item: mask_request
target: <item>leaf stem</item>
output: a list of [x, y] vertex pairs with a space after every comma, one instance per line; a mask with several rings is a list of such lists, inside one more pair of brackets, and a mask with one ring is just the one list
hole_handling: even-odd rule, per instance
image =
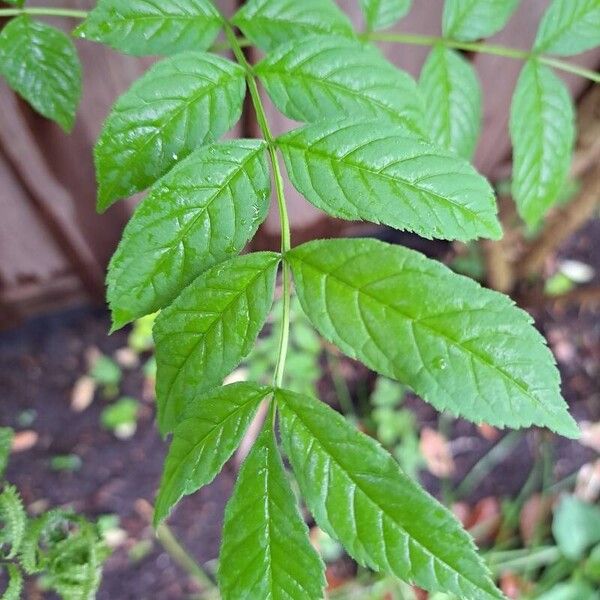
[[[246, 77], [258, 124], [262, 134], [268, 145], [268, 150], [272, 167], [281, 227], [281, 252], [284, 256], [291, 248], [291, 236], [289, 218], [285, 199], [284, 184], [273, 136], [270, 129], [253, 70], [243, 53], [241, 45], [230, 24], [224, 18], [225, 35], [238, 62], [246, 71]], [[281, 387], [283, 380], [285, 364], [289, 342], [291, 298], [291, 272], [289, 266], [284, 259], [282, 269], [283, 296], [282, 323], [278, 349], [278, 355], [273, 382], [274, 386]]]
[[192, 558], [184, 547], [179, 542], [166, 524], [162, 523], [156, 528], [156, 534], [159, 540], [165, 549], [175, 562], [189, 574], [206, 594], [206, 598], [218, 598], [217, 593], [217, 589], [211, 578], [207, 575], [196, 561]]
[[460, 50], [500, 56], [520, 60], [527, 60], [535, 56], [538, 61], [548, 66], [583, 77], [596, 82], [600, 82], [600, 73], [585, 68], [566, 61], [528, 51], [497, 45], [478, 42], [462, 42], [435, 36], [396, 33], [373, 32], [361, 36], [363, 40], [390, 43], [400, 43], [409, 45], [432, 46], [439, 44], [449, 48]]
[[61, 8], [39, 7], [32, 7], [29, 8], [0, 9], [0, 17], [10, 17], [24, 15], [52, 16], [61, 17], [69, 17], [81, 19], [85, 19], [88, 15], [88, 11], [76, 10]]

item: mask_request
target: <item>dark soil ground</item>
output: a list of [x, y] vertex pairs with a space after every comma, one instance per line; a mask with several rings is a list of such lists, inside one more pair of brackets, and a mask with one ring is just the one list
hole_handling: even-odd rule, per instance
[[[18, 486], [29, 509], [69, 505], [90, 517], [117, 513], [128, 540], [112, 555], [106, 566], [99, 598], [110, 600], [172, 600], [190, 597], [195, 589], [156, 540], [150, 525], [152, 500], [159, 481], [166, 446], [154, 428], [152, 403], [145, 400], [135, 436], [121, 441], [100, 426], [100, 414], [106, 402], [98, 396], [88, 409], [78, 414], [71, 409], [71, 393], [76, 380], [86, 372], [86, 351], [95, 346], [108, 356], [126, 345], [126, 331], [107, 337], [109, 321], [105, 312], [79, 310], [33, 321], [23, 327], [0, 334], [0, 424], [17, 430], [32, 429], [40, 436], [32, 448], [12, 455], [7, 478]], [[564, 392], [577, 419], [600, 420], [600, 321], [598, 307], [584, 310], [543, 310], [535, 317], [557, 353], [564, 382]], [[227, 467], [214, 483], [182, 502], [171, 521], [173, 530], [187, 548], [209, 571], [218, 553], [222, 514], [235, 477], [232, 467]], [[473, 492], [471, 501], [487, 496], [515, 496], [528, 478], [541, 438], [539, 431], [525, 435], [507, 459], [498, 464]], [[459, 481], [495, 442], [486, 439], [471, 424], [458, 420], [451, 426], [457, 469], [455, 480]], [[576, 442], [553, 438], [554, 477], [557, 481], [573, 473], [595, 455]], [[563, 251], [564, 256], [600, 266], [600, 223], [595, 222]], [[142, 399], [144, 377], [139, 369], [127, 370], [120, 393]], [[49, 463], [53, 456], [72, 454], [80, 456], [83, 468], [74, 472], [53, 471]], [[422, 424], [437, 427], [438, 414], [416, 398], [409, 401]], [[438, 492], [439, 481], [424, 472], [423, 482], [434, 492]], [[134, 556], [142, 539], [153, 548], [141, 557]], [[35, 420], [25, 428], [19, 419], [24, 414], [35, 414]], [[27, 592], [26, 598], [42, 598], [32, 584]], [[324, 397], [329, 401], [335, 396], [323, 381]]]

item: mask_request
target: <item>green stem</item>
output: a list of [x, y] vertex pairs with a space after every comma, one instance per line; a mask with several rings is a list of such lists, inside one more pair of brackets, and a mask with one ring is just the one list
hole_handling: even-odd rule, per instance
[[206, 594], [205, 598], [217, 598], [217, 589], [211, 578], [207, 575], [193, 558], [188, 553], [175, 537], [169, 527], [162, 522], [156, 529], [156, 535], [165, 549], [175, 562], [189, 574]]
[[[224, 20], [226, 37], [235, 56], [240, 65], [245, 69], [248, 86], [260, 130], [268, 145], [268, 150], [272, 166], [281, 226], [281, 252], [283, 256], [291, 249], [291, 233], [284, 191], [284, 184], [273, 136], [269, 126], [252, 67], [248, 62], [242, 50], [240, 43], [228, 22]], [[283, 291], [283, 308], [282, 325], [279, 343], [278, 356], [274, 376], [274, 386], [281, 387], [283, 380], [285, 364], [289, 342], [291, 298], [291, 272], [289, 266], [284, 260], [282, 269]]]
[[10, 17], [24, 15], [53, 16], [60, 17], [69, 17], [81, 19], [85, 19], [88, 15], [88, 11], [66, 9], [62, 8], [38, 7], [40, 8], [24, 8], [4, 9], [0, 9], [0, 17]]
[[498, 45], [476, 42], [462, 42], [435, 36], [379, 32], [374, 32], [361, 37], [365, 40], [392, 43], [399, 43], [411, 45], [430, 46], [440, 44], [452, 49], [488, 54], [520, 60], [527, 60], [532, 57], [536, 57], [539, 62], [563, 71], [575, 74], [596, 82], [600, 82], [600, 73], [579, 66], [569, 62], [528, 51]]
[[522, 549], [497, 553], [491, 553], [487, 555], [487, 561], [489, 566], [493, 573], [499, 574], [503, 571], [515, 571], [520, 572], [542, 567], [556, 562], [561, 559], [562, 555], [559, 549], [555, 546], [539, 547], [535, 550], [527, 549]]

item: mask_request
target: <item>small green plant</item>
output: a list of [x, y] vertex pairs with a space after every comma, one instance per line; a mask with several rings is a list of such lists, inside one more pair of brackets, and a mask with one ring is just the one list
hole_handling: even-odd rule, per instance
[[[92, 12], [39, 8], [5, 9], [0, 15], [16, 17], [0, 33], [0, 74], [41, 112], [68, 129], [73, 123], [81, 79], [76, 54], [68, 37], [32, 18], [37, 13], [85, 18], [74, 34], [134, 55], [166, 54], [114, 104], [95, 148], [99, 210], [104, 211], [119, 199], [151, 187], [126, 229], [108, 271], [108, 297], [115, 331], [140, 317], [161, 310], [155, 324], [158, 418], [161, 433], [173, 435], [154, 512], [159, 525], [183, 496], [211, 482], [235, 450], [261, 405], [269, 405], [263, 430], [243, 466], [225, 516], [218, 578], [223, 598], [322, 598], [325, 584], [321, 559], [312, 548], [282, 461], [276, 426], [301, 492], [317, 523], [361, 564], [429, 589], [475, 599], [502, 597], [468, 535], [452, 515], [403, 472], [389, 453], [312, 395], [284, 387], [290, 332], [292, 279], [305, 315], [324, 338], [378, 373], [407, 385], [439, 410], [500, 427], [545, 426], [567, 437], [579, 435], [560, 393], [559, 377], [552, 355], [528, 315], [508, 300], [414, 251], [369, 239], [318, 240], [292, 248], [281, 158], [292, 184], [307, 200], [333, 217], [382, 223], [426, 237], [465, 241], [502, 236], [493, 189], [469, 163], [480, 129], [481, 96], [477, 75], [458, 50], [485, 52], [525, 61], [513, 99], [510, 128], [514, 147], [513, 194], [521, 217], [534, 228], [559, 197], [567, 176], [575, 134], [572, 100], [552, 67], [599, 81], [600, 76], [554, 56], [571, 56], [600, 44], [600, 0], [554, 0], [543, 18], [532, 50], [515, 50], [476, 41], [502, 30], [519, 0], [445, 0], [442, 38], [382, 32], [409, 12], [411, 0], [361, 0], [366, 27], [358, 34], [344, 13], [331, 0], [250, 0], [229, 20], [208, 0], [101, 0]], [[224, 378], [249, 354], [269, 314], [279, 268], [283, 292], [276, 365], [270, 383], [244, 382], [220, 387]], [[384, 59], [375, 42], [419, 44], [433, 47], [418, 83]], [[273, 180], [281, 224], [281, 251], [238, 255], [268, 214]], [[248, 91], [263, 139], [217, 141], [239, 120]], [[304, 125], [276, 138], [271, 132], [259, 84], [282, 114]], [[251, 44], [266, 53], [258, 64], [250, 65], [242, 49]], [[235, 61], [217, 55], [220, 50], [232, 50]]]
[[2, 485], [0, 496], [0, 570], [8, 574], [8, 583], [1, 600], [15, 600], [20, 598], [25, 576], [35, 576], [43, 588], [54, 591], [66, 600], [93, 600], [100, 583], [102, 564], [108, 555], [108, 551], [96, 526], [77, 514], [64, 510], [52, 510], [34, 518], [28, 517], [17, 489], [4, 481], [4, 471], [8, 461], [12, 431], [4, 428], [0, 430], [0, 478]]

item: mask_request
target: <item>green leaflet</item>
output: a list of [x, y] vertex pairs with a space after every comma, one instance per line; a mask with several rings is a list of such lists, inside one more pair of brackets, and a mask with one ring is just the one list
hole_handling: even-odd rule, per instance
[[482, 103], [481, 90], [477, 74], [471, 64], [454, 50], [438, 45], [432, 49], [421, 73], [419, 84], [425, 102], [427, 122], [432, 139], [442, 147], [454, 151], [463, 158], [472, 159], [481, 127], [481, 107]]
[[510, 129], [513, 147], [513, 194], [519, 213], [530, 227], [535, 226], [559, 197], [568, 175], [575, 137], [574, 111], [570, 94], [564, 83], [548, 68], [531, 59], [524, 66], [516, 86], [511, 106]]
[[600, 44], [600, 0], [554, 0], [542, 18], [536, 38], [534, 47], [536, 51], [566, 56], [578, 54], [594, 47]]
[[157, 63], [118, 100], [105, 123], [95, 149], [96, 172], [99, 185], [98, 207], [102, 212], [115, 201], [144, 189], [165, 174], [177, 161], [186, 157], [196, 148], [213, 141], [232, 127], [240, 117], [246, 88], [243, 68], [229, 60], [207, 53], [181, 53]]
[[8, 428], [0, 428], [0, 479], [3, 477], [7, 466], [11, 451], [12, 442], [13, 438], [13, 433], [12, 429]]
[[247, 598], [254, 600], [316, 600], [322, 598], [325, 584], [324, 565], [308, 539], [308, 529], [299, 513], [295, 498], [288, 482], [271, 427], [268, 422], [242, 467], [232, 496], [226, 509], [220, 558], [219, 581], [223, 600], [239, 600]]
[[10, 485], [5, 487], [0, 494], [0, 547], [4, 546], [8, 548], [8, 552], [3, 552], [0, 558], [10, 560], [15, 558], [18, 554], [24, 538], [27, 524], [27, 516], [20, 496], [15, 487]]
[[503, 29], [519, 4], [520, 0], [445, 0], [442, 29], [445, 37], [462, 41], [473, 41], [490, 36]]
[[172, 431], [183, 415], [187, 405], [201, 392], [217, 386], [250, 351], [272, 305], [275, 278], [280, 258], [277, 253], [261, 252], [237, 257], [218, 264], [202, 274], [187, 287], [168, 308], [164, 309], [157, 318], [154, 330], [156, 346], [158, 422], [163, 434]]
[[266, 159], [265, 142], [256, 140], [236, 140], [203, 147], [178, 164], [154, 186], [144, 201], [139, 205], [127, 227], [109, 268], [107, 297], [113, 313], [113, 329], [119, 328], [134, 319], [153, 312], [169, 304], [181, 290], [203, 271], [242, 250], [266, 217], [269, 205], [271, 180]]
[[354, 116], [367, 120], [376, 117], [402, 124], [425, 138], [424, 104], [415, 82], [408, 74], [398, 69], [386, 60], [376, 48], [341, 38], [314, 36], [292, 42], [279, 47], [256, 66], [256, 72], [277, 108], [287, 116], [298, 121], [313, 122], [318, 120]]
[[586, 551], [592, 546], [600, 543], [600, 507], [588, 504], [575, 496], [564, 496], [555, 510], [552, 528], [552, 532], [558, 546], [565, 557], [574, 562], [580, 561], [585, 555]]
[[215, 40], [222, 26], [222, 19], [210, 0], [100, 0], [95, 9], [90, 12], [86, 20], [74, 31], [74, 35], [94, 41], [103, 43], [122, 52], [134, 55], [173, 54], [187, 50], [207, 50]]
[[457, 275], [441, 264], [405, 248], [367, 239], [315, 241], [295, 248], [285, 256], [292, 268], [297, 292], [303, 308], [320, 333], [351, 357], [357, 358], [373, 370], [411, 386], [414, 391], [437, 408], [474, 421], [516, 428], [534, 424], [544, 425], [567, 437], [577, 437], [578, 430], [560, 394], [559, 375], [552, 355], [528, 314], [517, 308], [507, 296], [483, 288], [471, 279]]
[[470, 538], [451, 513], [402, 472], [392, 457], [373, 439], [359, 432], [339, 414], [313, 398], [278, 389], [276, 395], [280, 413], [280, 423], [282, 440], [303, 495], [319, 526], [331, 536], [340, 540], [351, 555], [362, 564], [377, 570], [385, 571], [429, 590], [455, 593], [460, 598], [504, 598], [494, 585]]
[[292, 183], [311, 203], [334, 216], [351, 220], [365, 220], [415, 232], [425, 237], [466, 240], [481, 237], [500, 238], [501, 229], [496, 217], [496, 206], [493, 192], [487, 181], [466, 162], [452, 154], [421, 140], [407, 130], [381, 121], [363, 122], [345, 121], [325, 124], [321, 123], [295, 130], [277, 139], [277, 143], [282, 151]]
[[21, 594], [23, 587], [23, 576], [19, 568], [14, 564], [9, 564], [5, 565], [8, 575], [8, 584], [2, 596], [2, 600], [18, 600], [21, 598]]
[[240, 443], [262, 400], [271, 392], [271, 388], [249, 383], [235, 383], [198, 395], [193, 401], [189, 401], [184, 417], [174, 430], [173, 439], [165, 463], [158, 495], [155, 505], [154, 521], [156, 525], [166, 518], [171, 510], [183, 496], [193, 493], [213, 480]]
[[360, 4], [369, 30], [375, 30], [384, 29], [393, 25], [408, 13], [412, 4], [412, 0], [360, 0]]
[[0, 32], [0, 73], [6, 80], [10, 87], [20, 95], [37, 111], [44, 116], [56, 122], [67, 132], [72, 129], [81, 93], [81, 66], [74, 44], [68, 36], [53, 27], [31, 20], [28, 16], [24, 15], [11, 20]]
[[238, 27], [253, 44], [266, 51], [272, 50], [280, 44], [293, 40], [301, 40], [310, 35], [314, 34], [353, 37], [354, 33], [352, 25], [346, 16], [332, 0], [248, 0], [232, 19], [232, 24]]

